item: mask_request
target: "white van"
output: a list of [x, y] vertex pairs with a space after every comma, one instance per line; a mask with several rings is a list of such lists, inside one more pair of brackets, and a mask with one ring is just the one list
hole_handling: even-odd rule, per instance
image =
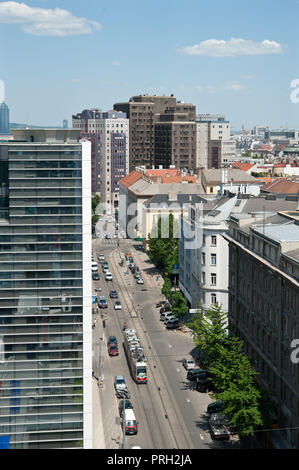
[[138, 430], [138, 424], [135, 417], [133, 410], [126, 408], [122, 413], [122, 424], [124, 425], [126, 434], [137, 434]]

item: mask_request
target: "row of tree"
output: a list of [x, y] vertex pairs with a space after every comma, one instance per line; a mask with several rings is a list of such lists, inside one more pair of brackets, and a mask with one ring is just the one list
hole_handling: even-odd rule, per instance
[[228, 333], [227, 314], [222, 311], [221, 306], [215, 304], [205, 313], [199, 308], [192, 321], [188, 325], [193, 332], [195, 344], [201, 352], [204, 365], [211, 371], [215, 388], [214, 396], [218, 400], [222, 400], [224, 404], [224, 413], [228, 418], [231, 424], [241, 436], [252, 436], [255, 430], [269, 429], [271, 421], [269, 417], [273, 409], [268, 394], [257, 385], [255, 378], [257, 374], [253, 369], [249, 360], [243, 351], [243, 342], [237, 337]]
[[179, 265], [179, 223], [171, 214], [165, 218], [160, 217], [157, 224], [149, 235], [149, 257], [164, 277], [164, 284], [162, 290], [162, 292], [172, 305], [172, 313], [179, 318], [185, 317], [189, 310], [184, 297], [180, 291], [172, 291], [173, 284], [177, 282], [176, 274], [173, 274], [173, 265]]

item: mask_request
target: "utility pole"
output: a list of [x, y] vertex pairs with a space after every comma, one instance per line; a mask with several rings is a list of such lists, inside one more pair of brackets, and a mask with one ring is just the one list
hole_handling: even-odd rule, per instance
[[102, 380], [102, 336], [99, 341], [99, 352], [100, 350], [99, 355], [99, 380]]

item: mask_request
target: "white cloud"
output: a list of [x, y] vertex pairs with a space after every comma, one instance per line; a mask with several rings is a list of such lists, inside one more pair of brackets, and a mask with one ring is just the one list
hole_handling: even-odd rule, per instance
[[259, 42], [237, 38], [231, 38], [229, 41], [212, 39], [205, 40], [198, 44], [191, 46], [186, 46], [180, 49], [184, 54], [191, 55], [200, 55], [220, 57], [227, 57], [243, 55], [250, 56], [265, 54], [278, 54], [282, 53], [282, 48], [280, 44], [274, 41], [266, 40]]
[[21, 24], [23, 31], [31, 35], [61, 37], [86, 34], [90, 34], [95, 31], [100, 31], [102, 28], [101, 24], [83, 17], [76, 17], [70, 12], [66, 10], [58, 8], [54, 9], [48, 9], [32, 7], [25, 4], [12, 1], [0, 2], [0, 23], [13, 24]]
[[244, 91], [245, 89], [245, 88], [242, 84], [238, 82], [230, 81], [231, 82], [227, 82], [225, 86], [226, 89], [234, 91]]

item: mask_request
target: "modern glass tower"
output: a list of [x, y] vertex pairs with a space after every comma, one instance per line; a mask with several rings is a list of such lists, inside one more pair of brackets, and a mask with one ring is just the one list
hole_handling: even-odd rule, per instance
[[8, 134], [10, 133], [9, 116], [9, 109], [7, 105], [3, 102], [0, 105], [0, 134]]
[[0, 145], [0, 300], [0, 436], [9, 436], [11, 449], [67, 448], [92, 448], [91, 395], [92, 376], [91, 305], [91, 207], [90, 142], [78, 140], [78, 132], [69, 130], [13, 130], [16, 140]]

